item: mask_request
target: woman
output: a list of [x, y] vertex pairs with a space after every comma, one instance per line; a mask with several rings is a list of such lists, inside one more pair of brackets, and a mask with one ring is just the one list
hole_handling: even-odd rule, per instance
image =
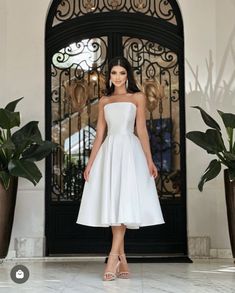
[[[108, 281], [113, 280], [117, 277], [122, 278], [129, 278], [130, 274], [124, 251], [124, 237], [126, 228], [135, 229], [145, 226], [155, 225], [164, 223], [154, 179], [158, 176], [158, 171], [152, 160], [146, 123], [145, 112], [146, 97], [138, 88], [135, 82], [131, 66], [126, 58], [122, 57], [115, 57], [110, 62], [108, 68], [108, 78], [106, 82], [106, 96], [102, 96], [99, 101], [99, 108], [96, 136], [87, 166], [86, 167], [84, 173], [85, 182], [77, 223], [88, 226], [111, 227], [113, 236], [112, 245], [104, 275], [103, 280]], [[135, 122], [138, 137], [133, 133]], [[107, 126], [108, 132], [104, 140], [104, 134]]]

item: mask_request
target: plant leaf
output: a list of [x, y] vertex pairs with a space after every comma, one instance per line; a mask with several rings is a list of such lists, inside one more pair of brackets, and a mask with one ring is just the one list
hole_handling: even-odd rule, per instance
[[49, 141], [44, 141], [41, 145], [37, 145], [37, 144], [32, 145], [22, 153], [22, 158], [26, 159], [29, 161], [37, 161], [41, 160], [50, 154], [51, 150], [58, 146], [54, 143]]
[[6, 169], [8, 162], [6, 155], [3, 149], [1, 147], [0, 149], [0, 168], [1, 170]]
[[27, 147], [33, 143], [37, 143], [40, 144], [42, 143], [42, 139], [40, 131], [38, 127], [38, 121], [32, 121], [28, 123], [23, 127], [17, 131], [12, 135], [12, 140], [15, 145], [17, 149], [17, 155], [20, 155]]
[[235, 165], [235, 154], [228, 152], [224, 152], [224, 155], [225, 159], [229, 160], [230, 161], [234, 161], [234, 167]]
[[20, 159], [21, 160], [14, 159], [10, 161], [8, 165], [8, 168], [10, 175], [18, 177], [22, 177], [27, 179], [33, 183], [35, 185], [38, 183], [42, 176], [42, 175], [35, 163], [26, 160]]
[[3, 130], [0, 129], [0, 143], [3, 143]]
[[191, 108], [194, 108], [199, 109], [203, 120], [205, 123], [205, 124], [214, 129], [216, 129], [220, 131], [220, 127], [218, 123], [208, 114], [200, 107], [198, 106], [194, 106]]
[[2, 109], [1, 107], [0, 112], [0, 127], [3, 129], [8, 129], [8, 130], [16, 126], [19, 126], [20, 124], [20, 116], [19, 112], [13, 112], [6, 110], [8, 109]]
[[8, 138], [8, 140], [4, 141], [1, 145], [1, 149], [12, 150], [10, 151], [15, 150], [15, 146], [11, 139], [12, 138]]
[[198, 188], [201, 192], [203, 189], [203, 187], [206, 182], [213, 179], [220, 173], [221, 169], [221, 162], [215, 159], [211, 161], [207, 168], [204, 172], [200, 180], [198, 186]]
[[192, 141], [196, 144], [204, 149], [209, 153], [214, 154], [221, 152], [224, 150], [226, 151], [222, 138], [221, 134], [218, 130], [214, 129], [209, 129], [204, 133], [205, 132], [195, 131], [188, 132], [185, 137]]
[[225, 113], [219, 110], [217, 110], [217, 111], [221, 117], [226, 128], [230, 128], [234, 129], [235, 127], [235, 114], [229, 113]]
[[11, 112], [14, 112], [15, 110], [15, 108], [19, 101], [23, 99], [23, 97], [20, 98], [9, 103], [8, 102], [7, 106], [4, 108]]
[[14, 153], [15, 149], [15, 146], [10, 137], [7, 139], [9, 140], [3, 141], [2, 145], [1, 143], [0, 154], [0, 164], [7, 164], [12, 157]]
[[1, 181], [3, 185], [5, 190], [7, 190], [9, 188], [10, 182], [10, 174], [4, 171], [0, 171], [0, 181]]

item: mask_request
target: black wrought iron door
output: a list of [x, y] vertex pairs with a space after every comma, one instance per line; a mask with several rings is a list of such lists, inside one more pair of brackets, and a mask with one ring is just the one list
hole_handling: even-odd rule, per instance
[[129, 60], [133, 68], [137, 83], [147, 97], [146, 120], [153, 158], [158, 167], [160, 175], [156, 181], [160, 201], [166, 223], [162, 225], [151, 226], [135, 230], [127, 230], [125, 240], [127, 253], [141, 255], [187, 256], [186, 207], [186, 186], [184, 120], [184, 83], [183, 48], [182, 31], [178, 28], [174, 30], [171, 24], [138, 14], [113, 11], [102, 17], [102, 13], [94, 15], [89, 14], [83, 19], [75, 18], [68, 28], [58, 35], [61, 39], [55, 38], [58, 28], [54, 28], [54, 34], [47, 34], [47, 60], [46, 64], [47, 92], [47, 137], [58, 143], [59, 147], [47, 161], [46, 222], [46, 235], [47, 255], [56, 254], [104, 254], [108, 252], [111, 244], [111, 228], [95, 228], [75, 224], [79, 208], [84, 183], [83, 174], [95, 136], [98, 111], [98, 100], [103, 95], [104, 83], [108, 61], [116, 55], [123, 55]]

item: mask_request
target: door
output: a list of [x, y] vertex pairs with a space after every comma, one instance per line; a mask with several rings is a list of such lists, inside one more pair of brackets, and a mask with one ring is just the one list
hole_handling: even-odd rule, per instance
[[89, 227], [76, 224], [77, 216], [84, 184], [83, 173], [95, 137], [99, 98], [103, 95], [105, 76], [109, 60], [116, 55], [123, 55], [130, 61], [138, 84], [147, 97], [146, 120], [153, 158], [158, 167], [160, 174], [156, 181], [160, 201], [165, 221], [165, 225], [159, 225], [142, 228], [138, 230], [127, 230], [125, 238], [126, 252], [138, 256], [171, 256], [187, 257], [186, 208], [186, 180], [184, 124], [184, 95], [183, 40], [179, 36], [179, 30], [172, 33], [163, 20], [164, 31], [159, 20], [139, 14], [129, 14], [115, 11], [106, 13], [105, 18], [101, 14], [89, 15], [89, 21], [83, 18], [77, 18], [60, 40], [55, 37], [58, 29], [54, 29], [54, 35], [49, 33], [46, 43], [47, 58], [46, 62], [47, 126], [47, 139], [51, 139], [60, 145], [47, 161], [46, 216], [46, 237], [47, 255], [60, 254], [105, 254], [109, 251], [111, 243], [111, 229]]

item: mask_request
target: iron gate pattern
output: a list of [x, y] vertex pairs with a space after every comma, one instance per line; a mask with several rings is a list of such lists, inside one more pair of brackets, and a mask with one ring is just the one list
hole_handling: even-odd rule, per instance
[[125, 57], [131, 62], [138, 83], [142, 85], [142, 89], [145, 93], [147, 98], [147, 124], [149, 132], [150, 142], [153, 158], [160, 172], [160, 176], [156, 181], [160, 196], [165, 197], [180, 196], [180, 160], [179, 151], [180, 147], [179, 110], [179, 79], [178, 60], [177, 56], [174, 52], [151, 41], [140, 39], [127, 37], [123, 37], [123, 49]]
[[114, 11], [118, 11], [130, 13], [141, 13], [153, 17], [160, 18], [173, 24], [177, 26], [177, 22], [172, 5], [169, 3], [172, 1], [162, 0], [124, 0], [63, 0], [58, 7], [53, 22], [52, 26], [55, 26], [61, 23], [70, 19], [90, 13], [97, 13]]
[[83, 174], [84, 168], [88, 160], [90, 152], [95, 136], [95, 129], [97, 118], [97, 108], [98, 100], [104, 89], [104, 77], [103, 72], [106, 64], [107, 56], [107, 37], [102, 38], [81, 40], [83, 41], [71, 44], [67, 47], [62, 49], [53, 56], [51, 67], [52, 89], [52, 108], [52, 140], [58, 143], [60, 147], [53, 153], [52, 168], [53, 172], [52, 177], [52, 200], [59, 201], [71, 201], [80, 199], [84, 183]]

